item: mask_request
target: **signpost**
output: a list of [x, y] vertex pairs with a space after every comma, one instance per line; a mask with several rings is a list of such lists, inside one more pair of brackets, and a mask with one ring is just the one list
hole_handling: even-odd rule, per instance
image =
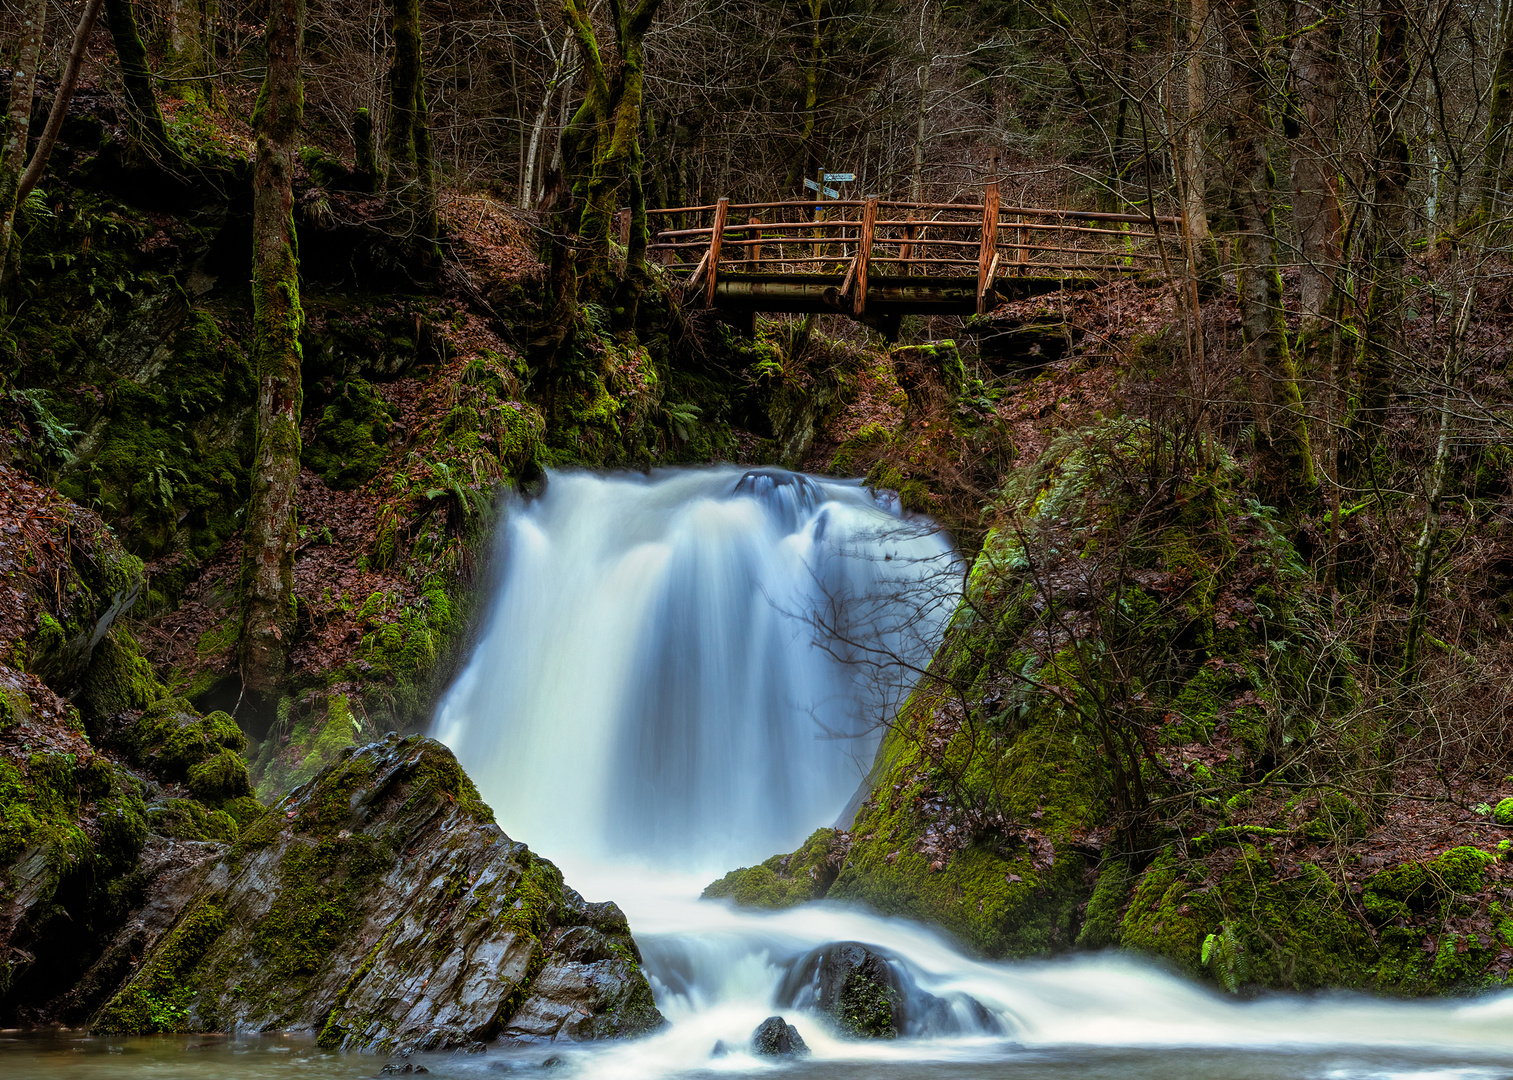
[[[839, 191], [827, 186], [823, 188], [823, 195], [832, 199], [840, 199]], [[822, 190], [820, 184], [813, 180], [806, 178], [803, 183], [807, 189], [817, 191]], [[832, 174], [826, 174], [825, 178], [828, 183], [832, 178]]]
[[824, 181], [827, 183], [839, 183], [854, 182], [856, 178], [854, 173], [845, 172], [847, 173], [824, 173]]

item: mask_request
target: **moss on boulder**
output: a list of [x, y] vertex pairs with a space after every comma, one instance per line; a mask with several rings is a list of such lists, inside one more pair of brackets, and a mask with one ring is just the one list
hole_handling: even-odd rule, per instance
[[323, 1045], [386, 1052], [470, 1045], [502, 1034], [541, 1041], [590, 1039], [640, 1033], [661, 1025], [623, 914], [612, 904], [589, 904], [564, 884], [556, 868], [502, 834], [449, 750], [429, 739], [394, 737], [349, 751], [240, 834], [123, 988], [97, 1013], [93, 1027], [106, 1032], [295, 1028], [317, 1032]]

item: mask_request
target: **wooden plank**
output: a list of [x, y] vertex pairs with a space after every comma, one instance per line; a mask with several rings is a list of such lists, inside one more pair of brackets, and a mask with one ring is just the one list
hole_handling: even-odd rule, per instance
[[707, 249], [700, 261], [696, 266], [686, 283], [687, 288], [692, 289], [698, 285], [709, 264], [709, 254]]
[[857, 291], [853, 304], [853, 314], [860, 317], [865, 310], [869, 265], [878, 209], [878, 199], [867, 199], [863, 212], [857, 257]]
[[986, 293], [991, 285], [990, 266], [996, 266], [998, 223], [999, 225], [999, 182], [995, 176], [986, 189], [978, 261], [978, 281], [977, 304], [978, 315], [986, 312]]
[[704, 307], [713, 307], [722, 239], [728, 212], [728, 199], [720, 198], [716, 206], [709, 244], [707, 285]]
[[978, 314], [986, 314], [987, 295], [996, 279], [1001, 253], [995, 250], [993, 255], [985, 278], [979, 281], [979, 290], [977, 300]]

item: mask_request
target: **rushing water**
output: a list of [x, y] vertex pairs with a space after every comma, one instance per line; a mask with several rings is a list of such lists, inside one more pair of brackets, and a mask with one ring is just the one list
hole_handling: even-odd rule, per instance
[[[454, 747], [507, 831], [558, 862], [568, 881], [591, 899], [615, 898], [628, 913], [668, 1028], [637, 1043], [493, 1050], [479, 1056], [425, 1055], [417, 1060], [438, 1077], [477, 1078], [520, 1073], [625, 1080], [779, 1075], [793, 1080], [1513, 1080], [1513, 994], [1454, 1001], [1390, 1002], [1345, 994], [1236, 1001], [1116, 953], [1035, 964], [974, 961], [930, 928], [829, 903], [764, 913], [696, 899], [703, 885], [725, 870], [795, 846], [810, 830], [843, 816], [876, 745], [880, 725], [939, 636], [959, 568], [943, 540], [860, 486], [781, 473], [716, 469], [631, 477], [553, 474], [542, 498], [512, 507], [502, 537], [503, 570], [490, 622], [470, 664], [439, 712], [434, 732]], [[0, 1077], [32, 1080], [129, 1076], [168, 1080], [334, 1079], [375, 1075], [382, 1059], [321, 1052], [306, 1039], [283, 1037], [115, 1039], [60, 1036], [0, 1038]], [[944, 1003], [924, 1036], [886, 1041], [846, 1041], [801, 1008], [786, 982], [797, 960], [815, 948], [839, 941], [861, 941], [888, 955], [920, 997]], [[776, 1011], [796, 1026], [814, 1053], [790, 1062], [755, 1058], [747, 1051], [751, 1030]]]

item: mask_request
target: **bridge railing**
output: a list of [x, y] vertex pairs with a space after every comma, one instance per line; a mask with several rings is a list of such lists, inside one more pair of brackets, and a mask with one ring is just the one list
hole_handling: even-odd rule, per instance
[[984, 309], [993, 281], [1012, 276], [1098, 276], [1159, 269], [1176, 257], [1179, 219], [1171, 217], [1000, 206], [996, 186], [988, 186], [983, 203], [928, 203], [877, 199], [732, 203], [723, 198], [710, 205], [650, 210], [649, 256], [676, 273], [688, 273], [690, 286], [704, 285], [705, 303], [713, 305], [717, 280], [722, 273], [770, 275], [814, 274], [845, 275], [840, 292], [851, 297], [855, 314], [863, 312], [868, 277], [977, 277], [979, 311]]

